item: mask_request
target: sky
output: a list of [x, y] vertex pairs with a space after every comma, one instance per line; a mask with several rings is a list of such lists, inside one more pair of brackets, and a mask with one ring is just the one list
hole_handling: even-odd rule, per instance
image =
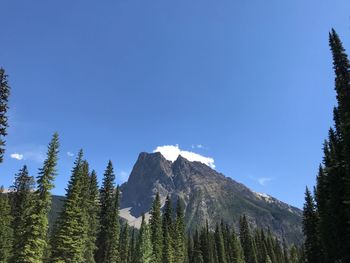
[[346, 0], [319, 1], [241, 0], [198, 1], [138, 0], [93, 1], [89, 0], [33, 1], [1, 0], [1, 20], [0, 65], [6, 69], [12, 90], [10, 99], [9, 122], [5, 160], [0, 166], [0, 183], [6, 187], [11, 185], [14, 175], [24, 164], [28, 165], [31, 175], [35, 176], [44, 159], [47, 145], [56, 130], [60, 136], [60, 149], [58, 171], [53, 194], [64, 194], [76, 154], [81, 147], [91, 167], [96, 170], [100, 180], [109, 159], [113, 161], [118, 183], [125, 182], [140, 152], [151, 152], [161, 149], [189, 153], [188, 158], [202, 158], [209, 166], [258, 192], [266, 193], [295, 206], [302, 208], [306, 184], [312, 188], [322, 155], [322, 145], [332, 121], [332, 109], [335, 104], [334, 77], [328, 42], [328, 32], [333, 26], [342, 38], [345, 48], [350, 49], [350, 2]]

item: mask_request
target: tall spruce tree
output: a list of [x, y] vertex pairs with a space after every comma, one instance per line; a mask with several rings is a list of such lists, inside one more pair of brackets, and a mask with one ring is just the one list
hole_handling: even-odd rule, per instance
[[197, 263], [204, 263], [203, 258], [201, 247], [201, 244], [198, 231], [196, 230], [193, 240], [193, 245], [192, 260], [190, 260], [190, 262]]
[[154, 262], [153, 259], [152, 246], [151, 241], [151, 237], [149, 227], [146, 223], [144, 213], [142, 216], [142, 221], [137, 244], [136, 249], [137, 259], [137, 263], [149, 263]]
[[173, 226], [172, 213], [173, 213], [171, 200], [169, 195], [168, 195], [165, 202], [163, 215], [162, 220], [163, 240], [163, 262], [166, 263], [173, 263], [174, 261], [173, 237]]
[[240, 219], [240, 238], [245, 258], [246, 263], [257, 263], [257, 258], [255, 249], [249, 226], [245, 215], [243, 215]]
[[120, 254], [120, 263], [128, 263], [129, 261], [129, 244], [130, 246], [129, 239], [129, 230], [128, 223], [125, 223], [124, 227], [121, 229], [120, 236], [119, 248]]
[[39, 169], [39, 174], [37, 178], [37, 189], [34, 194], [34, 203], [29, 216], [26, 217], [26, 232], [27, 234], [22, 237], [24, 248], [19, 254], [17, 259], [24, 263], [38, 263], [43, 262], [44, 255], [47, 251], [48, 245], [48, 215], [51, 208], [51, 190], [54, 186], [53, 181], [56, 175], [56, 168], [58, 157], [59, 140], [57, 132], [53, 136], [51, 141], [48, 146], [47, 157], [44, 161], [43, 167]]
[[13, 254], [10, 262], [22, 262], [20, 257], [21, 251], [25, 250], [25, 245], [23, 237], [31, 233], [27, 233], [26, 222], [28, 216], [29, 218], [33, 205], [33, 200], [34, 178], [31, 176], [29, 176], [28, 170], [25, 164], [22, 169], [15, 176], [15, 180], [13, 185], [11, 188], [11, 201], [12, 205], [13, 227], [16, 231], [14, 231]]
[[216, 226], [214, 237], [215, 235], [215, 242], [216, 252], [218, 260], [218, 263], [226, 263], [226, 257], [224, 241], [221, 228], [220, 227], [218, 223]]
[[96, 172], [93, 170], [88, 178], [89, 180], [88, 196], [87, 203], [87, 211], [88, 227], [85, 254], [84, 258], [86, 263], [94, 263], [95, 261], [94, 256], [97, 250], [96, 243], [97, 234], [99, 229], [99, 192], [97, 179]]
[[305, 198], [305, 202], [303, 212], [303, 230], [305, 237], [305, 251], [308, 263], [314, 263], [323, 262], [320, 254], [320, 245], [318, 231], [318, 217], [317, 212], [315, 206], [314, 200], [308, 188], [306, 188]]
[[236, 234], [234, 230], [233, 229], [231, 236], [231, 241], [232, 243], [231, 247], [232, 251], [232, 261], [230, 262], [241, 263], [245, 263], [243, 250], [238, 236]]
[[113, 263], [117, 261], [119, 256], [118, 250], [119, 228], [118, 216], [119, 196], [119, 190], [115, 190], [115, 176], [112, 162], [109, 160], [106, 170], [104, 174], [102, 186], [100, 190], [100, 225], [101, 225], [97, 240], [97, 252], [95, 256], [96, 263]]
[[129, 263], [133, 263], [136, 262], [137, 258], [136, 247], [136, 240], [135, 233], [135, 229], [133, 226], [131, 233], [131, 235], [129, 247], [129, 253], [128, 261]]
[[63, 209], [57, 223], [56, 229], [52, 238], [52, 253], [50, 261], [53, 263], [66, 262], [73, 262], [80, 263], [85, 262], [85, 257], [87, 238], [88, 224], [87, 215], [87, 207], [86, 203], [88, 190], [87, 180], [88, 174], [88, 164], [83, 159], [83, 153], [81, 149], [77, 157], [67, 189], [66, 200], [65, 198]]
[[176, 205], [176, 216], [174, 230], [175, 231], [174, 236], [174, 252], [176, 256], [174, 258], [174, 262], [179, 263], [184, 263], [185, 259], [186, 251], [185, 228], [184, 213], [180, 198], [178, 198]]
[[5, 195], [3, 186], [1, 186], [0, 189], [0, 263], [8, 263], [12, 253], [13, 236], [12, 221], [13, 219], [11, 215], [11, 209], [9, 201], [8, 194], [6, 194]]
[[6, 142], [5, 142], [4, 138], [7, 134], [8, 122], [7, 112], [9, 107], [8, 106], [8, 100], [10, 93], [10, 88], [7, 81], [7, 76], [4, 69], [0, 67], [0, 164], [1, 162], [2, 164], [5, 151], [5, 146]]
[[350, 63], [341, 41], [337, 33], [333, 28], [329, 37], [329, 41], [333, 57], [333, 64], [336, 77], [335, 80], [335, 88], [337, 95], [338, 106], [337, 110], [337, 114], [334, 114], [335, 126], [337, 128], [334, 145], [336, 151], [335, 155], [341, 168], [335, 170], [336, 178], [330, 185], [330, 188], [336, 189], [336, 195], [332, 197], [335, 198], [333, 215], [335, 220], [337, 237], [339, 241], [339, 246], [337, 247], [339, 255], [336, 260], [341, 260], [344, 262], [350, 261], [350, 176], [350, 73]]
[[155, 198], [153, 202], [150, 214], [151, 215], [150, 220], [150, 226], [151, 236], [153, 256], [155, 263], [161, 263], [162, 261], [163, 236], [162, 229], [161, 207], [159, 193], [157, 193]]

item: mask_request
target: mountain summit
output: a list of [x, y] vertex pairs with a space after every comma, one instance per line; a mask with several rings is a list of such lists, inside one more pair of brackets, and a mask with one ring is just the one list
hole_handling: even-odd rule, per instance
[[176, 161], [172, 162], [165, 159], [161, 153], [143, 153], [139, 155], [127, 182], [121, 186], [122, 195], [121, 200], [122, 217], [137, 224], [137, 218], [150, 210], [155, 195], [158, 191], [163, 204], [168, 194], [174, 201], [180, 198], [185, 209], [185, 215], [188, 229], [193, 230], [208, 221], [210, 227], [214, 227], [214, 225], [222, 220], [231, 225], [237, 226], [241, 215], [246, 215], [251, 225], [271, 230], [277, 236], [291, 242], [299, 243], [302, 237], [301, 220], [302, 211], [298, 209], [280, 201], [268, 195], [254, 192], [242, 184], [235, 181], [214, 170], [201, 162], [192, 162], [179, 155]]

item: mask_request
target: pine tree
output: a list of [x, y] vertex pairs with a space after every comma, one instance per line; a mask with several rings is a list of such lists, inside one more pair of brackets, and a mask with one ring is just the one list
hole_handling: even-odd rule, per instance
[[211, 236], [209, 230], [209, 224], [207, 219], [205, 227], [203, 227], [200, 233], [200, 246], [203, 259], [204, 262], [209, 263], [214, 263], [213, 252], [213, 245], [211, 241]]
[[193, 245], [193, 250], [192, 261], [189, 262], [198, 263], [204, 263], [202, 254], [200, 245], [200, 241], [198, 232], [197, 229], [194, 236]]
[[233, 254], [232, 261], [230, 262], [241, 263], [245, 263], [243, 250], [239, 239], [238, 237], [234, 231], [232, 231], [232, 235], [231, 239], [232, 245], [231, 244], [232, 250], [232, 256]]
[[136, 249], [137, 259], [137, 263], [147, 263], [154, 262], [153, 259], [152, 251], [151, 238], [149, 227], [146, 223], [144, 213], [142, 216], [142, 221]]
[[97, 178], [96, 173], [93, 169], [89, 178], [89, 184], [87, 204], [88, 205], [87, 210], [88, 223], [87, 240], [85, 254], [84, 258], [86, 263], [94, 263], [95, 261], [94, 256], [97, 250], [96, 243], [96, 239], [99, 228], [99, 217], [98, 219], [99, 211], [99, 192]]
[[218, 263], [226, 263], [225, 249], [224, 242], [221, 230], [218, 224], [216, 225], [215, 234], [215, 239], [216, 251], [218, 258]]
[[290, 261], [288, 248], [286, 242], [285, 238], [284, 240], [283, 238], [283, 258], [284, 258], [283, 262], [286, 263], [291, 263]]
[[10, 93], [10, 87], [8, 86], [7, 77], [3, 68], [0, 68], [0, 164], [1, 162], [2, 164], [5, 151], [5, 146], [6, 142], [3, 138], [7, 135], [8, 121], [7, 112], [9, 107], [8, 106], [8, 100]]
[[336, 178], [331, 182], [329, 186], [332, 193], [336, 192], [334, 196], [331, 196], [334, 202], [329, 206], [334, 207], [333, 211], [329, 211], [334, 217], [335, 230], [337, 234], [338, 245], [336, 258], [330, 260], [341, 260], [344, 262], [350, 261], [350, 174], [350, 73], [350, 63], [341, 41], [334, 29], [333, 29], [329, 37], [329, 41], [333, 57], [333, 64], [336, 77], [335, 80], [335, 88], [337, 95], [338, 106], [334, 115], [336, 131], [335, 136], [335, 141], [331, 143], [335, 146], [337, 163], [340, 169], [335, 169], [334, 174], [331, 176]]
[[13, 254], [11, 262], [23, 262], [20, 258], [20, 253], [25, 249], [24, 245], [25, 245], [23, 237], [31, 233], [27, 233], [26, 224], [27, 217], [29, 217], [33, 206], [33, 196], [34, 178], [31, 176], [29, 176], [27, 166], [24, 165], [23, 167], [15, 177], [14, 185], [11, 188], [12, 209], [13, 223], [14, 234], [13, 250]]
[[172, 211], [172, 206], [170, 198], [170, 196], [167, 196], [166, 201], [164, 207], [164, 211], [162, 219], [163, 240], [163, 262], [166, 263], [173, 263], [174, 261], [173, 240], [173, 232]]
[[297, 263], [299, 262], [299, 258], [298, 251], [295, 245], [293, 245], [290, 250], [290, 263]]
[[102, 186], [100, 190], [100, 201], [101, 205], [100, 212], [100, 225], [101, 225], [97, 240], [97, 247], [98, 247], [95, 259], [97, 263], [113, 263], [118, 260], [119, 230], [118, 214], [119, 204], [119, 189], [115, 190], [115, 175], [113, 169], [113, 165], [111, 161], [109, 161], [104, 175]]
[[174, 262], [179, 263], [184, 263], [185, 259], [186, 252], [185, 237], [185, 229], [184, 214], [183, 209], [180, 198], [178, 198], [176, 206], [176, 215], [174, 231], [175, 231], [174, 236], [174, 252], [176, 256], [174, 258]]
[[135, 232], [135, 228], [133, 226], [130, 240], [129, 251], [129, 257], [128, 261], [129, 263], [133, 263], [136, 262], [137, 258], [136, 249]]
[[4, 189], [1, 185], [0, 190], [0, 263], [5, 263], [9, 262], [9, 260], [12, 254], [13, 235], [12, 222], [13, 219], [11, 215], [11, 209], [10, 204], [8, 199], [8, 195], [4, 193]]
[[121, 231], [120, 238], [119, 246], [120, 256], [120, 263], [128, 263], [129, 257], [129, 230], [128, 223], [125, 223], [125, 224]]
[[305, 198], [305, 202], [303, 210], [303, 230], [305, 237], [305, 251], [307, 259], [309, 263], [317, 263], [321, 262], [320, 251], [320, 247], [318, 231], [318, 216], [315, 207], [314, 200], [308, 188], [306, 188]]
[[257, 263], [257, 259], [256, 252], [254, 248], [254, 245], [247, 220], [245, 215], [243, 215], [240, 219], [240, 238], [245, 258], [246, 263]]
[[153, 256], [155, 263], [161, 263], [162, 261], [162, 253], [163, 239], [162, 228], [161, 207], [159, 193], [157, 193], [155, 198], [153, 202], [150, 214], [151, 215], [150, 220], [150, 226], [151, 236]]
[[44, 253], [46, 253], [48, 246], [48, 215], [51, 208], [51, 190], [54, 186], [53, 181], [56, 175], [56, 168], [59, 143], [58, 134], [55, 133], [48, 147], [47, 156], [37, 178], [37, 189], [34, 194], [33, 208], [26, 220], [26, 234], [22, 238], [24, 246], [24, 249], [20, 252], [17, 260], [21, 261], [23, 263], [39, 263], [43, 262]]
[[87, 195], [88, 191], [87, 179], [88, 175], [88, 164], [83, 159], [83, 153], [81, 149], [75, 162], [75, 163], [69, 183], [63, 209], [57, 223], [57, 227], [52, 238], [52, 250], [51, 261], [52, 263], [65, 262], [74, 262], [78, 263], [86, 262], [84, 257], [86, 250], [88, 224], [86, 206]]

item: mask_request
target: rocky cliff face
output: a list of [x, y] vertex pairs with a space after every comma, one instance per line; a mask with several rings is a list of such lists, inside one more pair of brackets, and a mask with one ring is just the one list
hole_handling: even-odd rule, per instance
[[122, 193], [121, 208], [128, 212], [131, 217], [136, 218], [149, 211], [155, 195], [159, 191], [162, 202], [169, 194], [174, 201], [180, 197], [184, 205], [188, 230], [192, 230], [208, 221], [211, 227], [222, 220], [237, 227], [240, 215], [246, 214], [253, 227], [269, 228], [275, 235], [286, 238], [290, 242], [300, 242], [302, 238], [301, 225], [301, 211], [268, 195], [255, 193], [243, 185], [199, 162], [191, 162], [181, 156], [174, 162], [167, 161], [160, 153], [141, 153], [132, 171], [128, 181], [121, 188]]

